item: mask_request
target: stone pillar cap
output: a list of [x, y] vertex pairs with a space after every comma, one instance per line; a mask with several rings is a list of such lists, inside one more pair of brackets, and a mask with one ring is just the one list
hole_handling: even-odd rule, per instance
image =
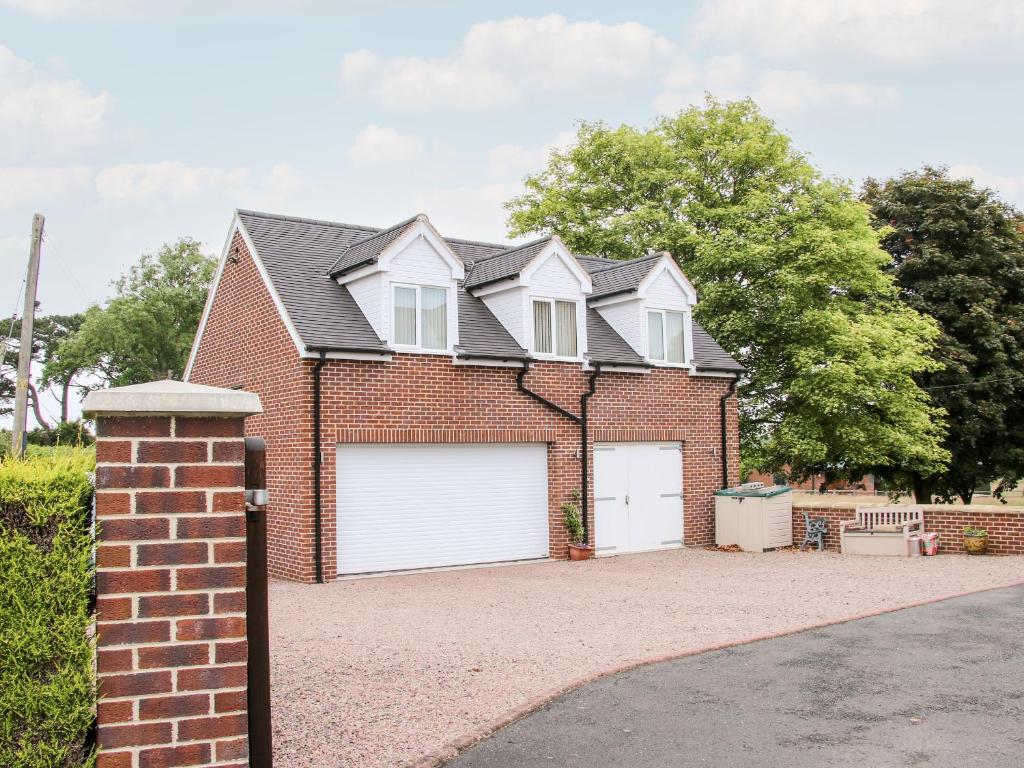
[[242, 417], [264, 412], [258, 394], [239, 390], [222, 388], [172, 380], [160, 380], [147, 383], [91, 391], [83, 402], [83, 414], [89, 417], [109, 416], [145, 415]]

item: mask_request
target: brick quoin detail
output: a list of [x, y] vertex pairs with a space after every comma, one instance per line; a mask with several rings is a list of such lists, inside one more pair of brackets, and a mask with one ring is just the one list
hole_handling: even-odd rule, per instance
[[169, 417], [121, 417], [101, 414], [97, 420], [97, 608], [98, 682], [101, 699], [97, 713], [100, 768], [163, 766], [245, 766], [248, 760], [246, 692], [245, 538], [243, 418]]
[[[323, 559], [325, 578], [334, 578], [337, 563], [336, 448], [337, 443], [398, 442], [540, 442], [548, 445], [549, 555], [565, 558], [567, 539], [559, 507], [580, 484], [579, 426], [516, 391], [517, 368], [453, 364], [450, 356], [398, 354], [389, 362], [328, 360], [322, 371]], [[240, 388], [258, 394], [265, 412], [245, 420], [245, 432], [267, 440], [269, 569], [273, 576], [307, 582], [314, 581], [313, 408], [313, 360], [301, 358], [240, 235], [231, 246], [239, 261], [225, 265], [190, 376], [195, 383]], [[657, 368], [646, 374], [602, 373], [589, 405], [591, 441], [599, 441], [676, 441], [682, 444], [684, 542], [690, 546], [714, 542], [714, 491], [721, 486], [719, 399], [729, 388], [729, 377], [690, 376], [684, 369]], [[577, 363], [536, 363], [526, 378], [527, 386], [576, 414], [590, 374]], [[731, 482], [738, 482], [739, 462], [736, 397], [727, 403], [728, 461]]]
[[[1024, 555], [1024, 509], [996, 506], [924, 505], [924, 532], [939, 533], [940, 552], [952, 553], [963, 552], [963, 528], [968, 525], [987, 530], [989, 534], [989, 553], [996, 555]], [[829, 523], [825, 546], [831, 551], [840, 552], [839, 523], [855, 518], [856, 505], [850, 504], [835, 506], [796, 504], [793, 509], [793, 527], [794, 541], [798, 546], [803, 540], [806, 528], [803, 517], [804, 510], [812, 517], [825, 517]]]

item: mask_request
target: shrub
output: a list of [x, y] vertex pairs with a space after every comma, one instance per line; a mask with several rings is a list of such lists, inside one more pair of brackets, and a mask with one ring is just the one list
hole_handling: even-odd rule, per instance
[[963, 527], [963, 535], [967, 537], [987, 537], [988, 533], [987, 530], [968, 525]]
[[0, 462], [0, 765], [24, 768], [80, 768], [94, 765], [96, 752], [88, 742], [95, 699], [91, 642], [88, 636], [92, 582], [90, 515], [92, 489], [89, 474], [95, 461], [93, 451], [64, 448], [18, 461], [7, 459]]
[[579, 505], [580, 501], [580, 493], [578, 489], [573, 489], [570, 496], [570, 501], [563, 503], [561, 508], [563, 513], [563, 520], [568, 532], [570, 542], [575, 545], [583, 545], [584, 541], [583, 523]]

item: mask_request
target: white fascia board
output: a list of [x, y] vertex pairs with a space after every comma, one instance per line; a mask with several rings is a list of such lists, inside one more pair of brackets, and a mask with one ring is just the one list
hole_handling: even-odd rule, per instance
[[[600, 368], [602, 372], [614, 372], [644, 375], [651, 373], [651, 368], [644, 366], [636, 366], [614, 365], [602, 364]], [[596, 366], [588, 361], [583, 364], [583, 370], [588, 371], [596, 370]]]
[[531, 277], [552, 255], [556, 255], [574, 275], [580, 283], [581, 292], [585, 295], [593, 292], [592, 281], [589, 273], [582, 266], [557, 235], [552, 237], [550, 243], [541, 250], [520, 272], [520, 280], [524, 286], [529, 286]]
[[237, 209], [233, 216], [227, 237], [221, 251], [213, 279], [210, 286], [199, 325], [193, 341], [185, 371], [183, 375], [183, 381], [188, 382], [194, 366], [199, 347], [211, 312], [214, 299], [234, 236], [240, 224]]
[[378, 259], [377, 265], [380, 271], [387, 271], [391, 260], [417, 238], [421, 237], [427, 241], [448, 265], [452, 272], [452, 279], [461, 280], [465, 278], [465, 266], [461, 259], [443, 239], [429, 221], [425, 215], [420, 214], [415, 225], [400, 238], [387, 246], [381, 253]]
[[675, 260], [668, 253], [664, 253], [661, 259], [640, 283], [637, 290], [637, 295], [644, 298], [648, 289], [661, 274], [667, 272], [677, 283], [686, 295], [688, 304], [692, 305], [697, 302], [697, 293], [693, 285], [679, 267]]
[[587, 300], [588, 306], [595, 309], [633, 301], [638, 301], [640, 298], [636, 291], [625, 291], [625, 292], [613, 294], [605, 297]]
[[695, 368], [688, 375], [695, 377], [719, 378], [730, 379], [737, 379], [738, 375], [737, 374], [724, 371], [716, 371], [712, 370], [706, 371], [700, 371]]
[[338, 275], [335, 279], [338, 284], [343, 285], [354, 282], [362, 278], [376, 273], [381, 271], [376, 263], [370, 263], [350, 272]]
[[189, 380], [200, 344], [227, 261], [235, 233], [240, 234], [271, 298], [277, 311], [300, 355], [305, 352], [305, 345], [284, 306], [248, 233], [240, 219], [236, 210], [218, 265], [213, 282], [210, 287], [200, 324], [193, 345], [184, 377], [185, 382]]
[[[332, 360], [388, 361], [392, 360], [392, 355], [391, 351], [382, 352], [381, 354], [370, 352], [345, 352], [329, 351], [325, 353], [325, 359]], [[300, 356], [305, 359], [320, 359], [320, 353], [312, 351], [303, 351]]]
[[456, 357], [452, 360], [454, 365], [459, 366], [492, 367], [515, 368], [523, 368], [523, 362], [515, 360], [497, 360], [485, 358], [463, 357]]
[[479, 287], [471, 287], [466, 290], [474, 297], [481, 298], [513, 289], [524, 287], [519, 275], [499, 281], [487, 284]]

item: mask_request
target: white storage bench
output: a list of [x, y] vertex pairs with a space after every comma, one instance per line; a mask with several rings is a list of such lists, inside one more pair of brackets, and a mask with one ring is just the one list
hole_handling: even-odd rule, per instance
[[839, 528], [842, 554], [893, 556], [911, 556], [918, 553], [920, 545], [920, 537], [923, 533], [923, 508], [919, 506], [878, 506], [874, 507], [858, 507], [855, 513], [855, 519], [841, 522]]

